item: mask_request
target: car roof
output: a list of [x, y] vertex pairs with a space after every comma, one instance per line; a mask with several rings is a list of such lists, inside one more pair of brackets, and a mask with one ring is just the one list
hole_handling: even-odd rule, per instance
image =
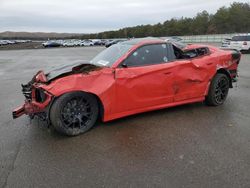
[[152, 37], [148, 37], [146, 38], [141, 38], [133, 39], [123, 42], [122, 43], [122, 44], [133, 45], [137, 45], [141, 44], [141, 45], [145, 44], [156, 43], [161, 43], [165, 42], [164, 40], [157, 38]]
[[250, 33], [246, 33], [244, 34], [238, 34], [233, 36], [249, 36], [250, 34]]

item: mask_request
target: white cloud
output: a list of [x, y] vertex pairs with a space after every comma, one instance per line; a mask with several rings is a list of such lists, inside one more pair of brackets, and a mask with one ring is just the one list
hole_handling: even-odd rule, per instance
[[[128, 0], [124, 1], [114, 0], [0, 0], [0, 31], [8, 30], [21, 31], [45, 31], [68, 32], [82, 32], [86, 33], [91, 32], [97, 32], [105, 30], [116, 29], [123, 27], [144, 24], [152, 24], [165, 21], [174, 17], [192, 17], [198, 12], [205, 10], [213, 14], [220, 6], [229, 6], [234, 0], [208, 0], [204, 1], [196, 0], [177, 0], [173, 1], [159, 0], [155, 1], [149, 0]], [[242, 2], [247, 2], [249, 1], [239, 0]]]

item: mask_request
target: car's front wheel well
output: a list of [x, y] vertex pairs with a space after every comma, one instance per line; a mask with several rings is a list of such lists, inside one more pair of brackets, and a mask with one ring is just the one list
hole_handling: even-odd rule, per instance
[[102, 117], [103, 108], [100, 100], [98, 96], [92, 93], [81, 91], [73, 91], [71, 92], [63, 93], [62, 95], [58, 96], [52, 101], [50, 105], [51, 107], [48, 112], [49, 119], [52, 129], [69, 136], [75, 136], [86, 132], [94, 126], [98, 118]]
[[92, 95], [97, 99], [99, 111], [99, 115], [98, 115], [101, 120], [105, 119], [104, 118], [104, 108], [103, 104], [101, 100], [97, 95], [92, 93], [87, 93], [91, 95]]
[[224, 74], [228, 77], [229, 81], [229, 84], [230, 88], [233, 88], [232, 79], [229, 72], [225, 69], [221, 68], [222, 69], [217, 70], [217, 74], [220, 73], [220, 74]]
[[[101, 100], [96, 94], [88, 92], [80, 91], [75, 91], [73, 92], [67, 92], [70, 93], [79, 92], [86, 93], [95, 97], [97, 101], [98, 105], [99, 113], [98, 115], [101, 120], [103, 120], [104, 116], [104, 108], [103, 104]], [[47, 115], [48, 113], [48, 119], [47, 119], [49, 124], [51, 124], [50, 112], [51, 108], [57, 99], [61, 97], [63, 95], [67, 93], [63, 93], [63, 94], [53, 98], [48, 108]]]

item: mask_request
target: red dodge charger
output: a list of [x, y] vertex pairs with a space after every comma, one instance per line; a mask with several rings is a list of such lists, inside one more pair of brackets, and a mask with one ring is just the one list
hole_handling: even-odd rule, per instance
[[167, 42], [159, 39], [151, 38], [145, 38], [143, 39], [136, 39], [116, 44], [104, 50], [89, 62], [80, 62], [66, 65], [46, 73], [39, 71], [30, 82], [22, 86], [22, 91], [26, 99], [23, 105], [13, 111], [13, 119], [27, 113], [31, 118], [36, 116], [46, 121], [58, 131], [64, 134], [71, 136], [78, 135], [87, 131], [94, 125], [98, 117], [105, 121], [143, 112], [175, 106], [189, 103], [205, 101], [206, 104], [216, 106], [223, 104], [228, 94], [229, 88], [232, 88], [237, 76], [237, 68], [240, 61], [241, 55], [238, 51], [222, 50], [213, 46], [201, 45], [185, 45], [174, 42]]

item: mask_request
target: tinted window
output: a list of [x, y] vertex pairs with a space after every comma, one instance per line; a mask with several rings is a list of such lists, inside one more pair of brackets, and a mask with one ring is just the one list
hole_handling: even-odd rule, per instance
[[209, 49], [205, 47], [206, 48], [200, 48], [184, 51], [183, 54], [184, 58], [189, 58], [187, 59], [192, 58], [203, 56], [206, 55], [210, 53], [210, 50]]
[[248, 36], [234, 36], [232, 39], [232, 41], [250, 41], [250, 35]]
[[173, 47], [171, 44], [155, 44], [153, 45], [149, 45], [141, 47], [135, 51], [127, 58], [125, 62], [127, 66], [137, 66], [150, 65], [164, 63], [171, 61], [173, 61], [175, 58]]

